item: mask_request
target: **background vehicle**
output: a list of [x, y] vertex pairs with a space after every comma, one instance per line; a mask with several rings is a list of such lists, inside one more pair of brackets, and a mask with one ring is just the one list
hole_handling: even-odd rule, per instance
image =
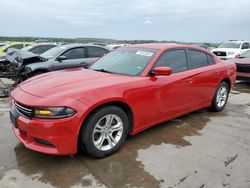
[[106, 46], [108, 48], [112, 50], [114, 50], [121, 47], [128, 46], [128, 44], [110, 44]]
[[128, 134], [135, 134], [160, 123], [193, 111], [208, 107], [215, 111], [220, 111], [225, 107], [229, 93], [235, 82], [236, 74], [236, 67], [234, 63], [223, 63], [213, 54], [204, 49], [194, 46], [171, 44], [144, 44], [118, 48], [97, 61], [89, 69], [78, 69], [59, 71], [38, 76], [25, 81], [12, 91], [11, 118], [16, 135], [26, 147], [36, 151], [58, 155], [73, 154], [77, 152], [78, 144], [89, 154], [95, 157], [104, 157], [118, 151], [125, 141]]
[[227, 59], [231, 59], [236, 58], [241, 55], [240, 54], [244, 52], [248, 49], [250, 48], [250, 45], [248, 41], [242, 41], [233, 40], [226, 42], [222, 43], [216, 48], [212, 50], [211, 51], [216, 55], [222, 59], [226, 60]]
[[4, 42], [0, 42], [0, 47], [4, 46], [6, 43]]
[[27, 51], [22, 51], [20, 54], [20, 50], [14, 49], [13, 50], [12, 48], [8, 50], [8, 52], [4, 58], [5, 59], [0, 59], [0, 79], [8, 79], [8, 80], [7, 84], [2, 83], [0, 89], [0, 97], [8, 97], [11, 90], [18, 84], [24, 80], [28, 78], [28, 76], [25, 72], [25, 65], [26, 65], [33, 61], [43, 61], [43, 59], [37, 55]]
[[7, 52], [9, 48], [20, 49], [21, 49], [32, 44], [33, 43], [19, 42], [10, 42], [12, 43], [8, 43], [1, 47], [0, 48], [0, 55], [5, 55]]
[[48, 43], [46, 44], [35, 44], [27, 46], [21, 49], [21, 51], [28, 51], [33, 53], [39, 55], [51, 49], [52, 48], [58, 46], [54, 44], [50, 44]]
[[236, 65], [237, 67], [237, 79], [240, 80], [246, 81], [250, 81], [250, 50], [248, 50], [244, 52], [238, 57], [240, 58], [232, 60]]
[[[55, 44], [32, 44], [30, 45], [25, 47], [21, 49], [21, 52], [26, 52], [24, 51], [32, 52], [34, 54], [39, 55], [43, 53], [56, 46]], [[0, 71], [4, 71], [5, 68], [6, 70], [6, 65], [8, 65], [11, 63], [6, 59], [6, 55], [1, 55], [0, 58]], [[8, 51], [7, 52], [8, 54]]]
[[25, 72], [30, 76], [32, 76], [51, 71], [53, 71], [70, 68], [84, 67], [86, 68], [87, 67], [101, 57], [106, 54], [110, 52], [110, 50], [102, 46], [93, 45], [75, 44], [71, 44], [67, 45], [61, 45], [53, 48], [40, 55], [40, 57], [44, 60], [41, 62], [34, 62], [30, 64], [26, 65]]

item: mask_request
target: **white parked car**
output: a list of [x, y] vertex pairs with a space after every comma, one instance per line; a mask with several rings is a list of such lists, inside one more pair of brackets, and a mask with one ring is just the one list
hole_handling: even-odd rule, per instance
[[222, 59], [231, 59], [239, 57], [241, 53], [245, 52], [246, 50], [250, 49], [250, 43], [248, 41], [244, 41], [233, 40], [226, 42], [222, 43], [216, 48], [212, 50], [211, 51], [216, 55]]

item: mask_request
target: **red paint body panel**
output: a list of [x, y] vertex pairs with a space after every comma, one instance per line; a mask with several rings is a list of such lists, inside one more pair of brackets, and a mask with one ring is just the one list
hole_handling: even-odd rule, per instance
[[[36, 151], [57, 155], [72, 154], [77, 153], [77, 145], [80, 129], [84, 121], [91, 111], [103, 104], [116, 101], [123, 102], [129, 106], [133, 114], [133, 124], [130, 134], [136, 134], [143, 130], [159, 123], [202, 108], [210, 106], [218, 84], [224, 79], [229, 79], [233, 88], [236, 76], [236, 66], [232, 63], [222, 63], [221, 60], [212, 54], [200, 48], [192, 46], [172, 44], [144, 44], [130, 47], [157, 48], [158, 52], [138, 78], [137, 77], [111, 74], [82, 69], [66, 70], [44, 74], [30, 79], [21, 84], [13, 91], [11, 95], [14, 100], [23, 105], [35, 107], [62, 106], [66, 106], [75, 110], [76, 114], [71, 117], [63, 119], [27, 119], [20, 116], [18, 119], [19, 130], [14, 128], [15, 135], [29, 148]], [[148, 76], [149, 72], [162, 53], [172, 48], [187, 48], [196, 49], [208, 53], [214, 58], [215, 64], [201, 68], [186, 71], [165, 76]], [[44, 146], [35, 142], [34, 138], [45, 139], [55, 146], [51, 147]]]

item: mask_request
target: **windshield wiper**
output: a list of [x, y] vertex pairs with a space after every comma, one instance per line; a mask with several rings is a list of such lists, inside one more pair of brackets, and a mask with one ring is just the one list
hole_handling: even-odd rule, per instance
[[97, 71], [107, 73], [114, 73], [109, 71], [108, 70], [102, 69], [101, 69], [94, 69], [92, 70]]

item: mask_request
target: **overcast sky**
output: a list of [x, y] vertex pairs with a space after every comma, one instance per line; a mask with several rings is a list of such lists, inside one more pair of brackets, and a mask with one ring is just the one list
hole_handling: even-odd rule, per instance
[[143, 39], [166, 40], [174, 40], [190, 42], [219, 42], [231, 39], [250, 40], [250, 0], [185, 0], [107, 0], [0, 0], [0, 7], [1, 12], [0, 21], [0, 35], [9, 36], [24, 36], [47, 37], [67, 37], [71, 38], [82, 37], [122, 39]]

